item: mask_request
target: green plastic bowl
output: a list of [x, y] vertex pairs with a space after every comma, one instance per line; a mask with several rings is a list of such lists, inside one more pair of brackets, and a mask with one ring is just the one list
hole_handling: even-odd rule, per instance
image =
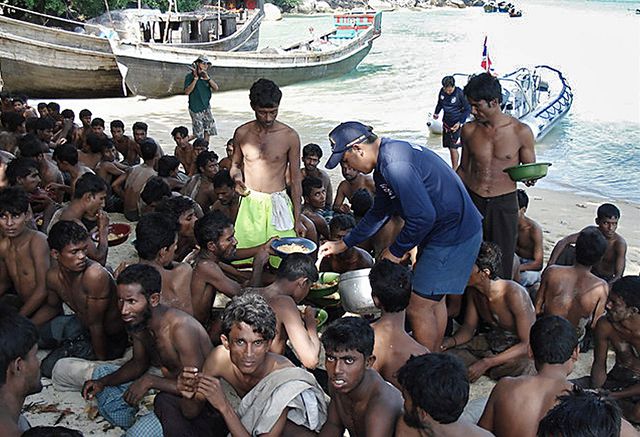
[[330, 295], [336, 292], [338, 287], [339, 279], [340, 275], [338, 273], [330, 272], [320, 272], [318, 281], [311, 285], [309, 296], [313, 298], [325, 297]]
[[552, 165], [552, 163], [546, 163], [543, 162], [539, 163], [532, 163], [515, 166], [504, 169], [503, 171], [507, 173], [513, 181], [520, 182], [524, 182], [536, 180], [544, 177], [547, 175], [548, 167]]
[[327, 311], [323, 309], [319, 309], [316, 315], [317, 328], [319, 328], [324, 325], [327, 321], [329, 317]]

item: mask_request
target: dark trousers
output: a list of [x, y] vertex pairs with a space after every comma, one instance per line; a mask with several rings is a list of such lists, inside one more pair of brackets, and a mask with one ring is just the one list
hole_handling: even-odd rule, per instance
[[164, 437], [227, 437], [228, 430], [224, 420], [220, 413], [207, 402], [206, 402], [200, 415], [192, 419], [187, 419], [182, 413], [180, 406], [181, 397], [164, 392], [160, 392], [155, 398], [154, 405], [154, 411], [161, 423], [163, 430]]
[[498, 196], [485, 198], [474, 193], [467, 188], [473, 202], [483, 217], [483, 241], [494, 242], [500, 247], [502, 254], [502, 271], [497, 273], [502, 279], [511, 279], [517, 238], [518, 226], [518, 204], [516, 191]]

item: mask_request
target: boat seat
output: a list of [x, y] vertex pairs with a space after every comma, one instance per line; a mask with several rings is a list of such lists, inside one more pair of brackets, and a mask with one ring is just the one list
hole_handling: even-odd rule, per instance
[[537, 89], [540, 91], [545, 92], [549, 90], [549, 85], [546, 81], [540, 80]]

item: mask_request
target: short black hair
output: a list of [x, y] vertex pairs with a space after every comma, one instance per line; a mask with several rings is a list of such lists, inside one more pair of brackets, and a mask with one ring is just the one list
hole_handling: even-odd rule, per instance
[[329, 223], [329, 229], [331, 233], [353, 229], [356, 225], [355, 219], [352, 215], [348, 214], [335, 214], [331, 219]]
[[89, 147], [91, 153], [104, 153], [104, 151], [107, 147], [110, 140], [104, 135], [98, 135], [92, 132], [89, 132], [86, 137], [86, 142]]
[[619, 219], [621, 214], [619, 209], [615, 205], [608, 203], [604, 203], [598, 207], [597, 212], [597, 218], [615, 218]]
[[580, 232], [577, 238], [575, 249], [576, 261], [580, 264], [586, 266], [592, 266], [600, 261], [606, 251], [608, 245], [606, 239], [596, 226], [589, 226]]
[[487, 73], [481, 73], [470, 78], [467, 84], [464, 88], [464, 95], [468, 98], [476, 101], [485, 100], [487, 103], [493, 100], [497, 100], [500, 104], [502, 100], [502, 88], [497, 78]]
[[2, 115], [2, 120], [8, 131], [13, 133], [17, 132], [19, 126], [25, 123], [25, 118], [21, 114], [14, 112], [3, 112]]
[[480, 270], [488, 269], [490, 273], [489, 277], [493, 280], [502, 277], [502, 268], [501, 264], [502, 260], [502, 253], [500, 248], [496, 243], [484, 241], [482, 243], [475, 263]]
[[457, 421], [462, 414], [469, 397], [469, 382], [466, 368], [462, 361], [454, 355], [439, 353], [429, 353], [418, 356], [412, 356], [407, 361], [397, 372], [397, 379], [399, 383], [409, 396], [414, 407], [419, 407], [440, 424], [449, 424]]
[[17, 185], [17, 178], [23, 178], [29, 175], [34, 169], [38, 171], [38, 164], [34, 159], [30, 158], [21, 157], [11, 160], [7, 166], [5, 173], [8, 181], [10, 185]]
[[322, 336], [321, 340], [326, 352], [339, 352], [355, 350], [363, 354], [365, 359], [371, 356], [373, 352], [374, 340], [374, 331], [365, 319], [358, 317], [344, 317], [335, 320], [328, 325]]
[[546, 364], [562, 364], [570, 359], [578, 344], [578, 338], [575, 327], [567, 320], [562, 317], [554, 315], [548, 315], [540, 318], [532, 325], [530, 332], [530, 344], [536, 364], [539, 366]]
[[38, 118], [35, 124], [35, 129], [36, 131], [40, 131], [54, 128], [55, 124], [54, 120], [50, 117], [46, 117], [42, 118]]
[[318, 281], [319, 275], [318, 270], [313, 259], [310, 255], [299, 253], [293, 253], [283, 259], [276, 273], [277, 277], [290, 281], [294, 281], [301, 278], [306, 278], [312, 283]]
[[92, 116], [92, 112], [88, 109], [83, 109], [79, 112], [79, 116], [81, 119], [87, 116]]
[[91, 127], [97, 127], [99, 126], [104, 128], [105, 127], [105, 123], [104, 119], [100, 118], [93, 118], [91, 122]]
[[302, 186], [303, 196], [306, 197], [311, 195], [313, 189], [320, 189], [324, 187], [322, 180], [316, 177], [312, 176], [306, 176], [302, 181]]
[[373, 197], [369, 191], [364, 188], [360, 188], [354, 192], [350, 200], [351, 206], [355, 217], [363, 217], [373, 204]]
[[177, 225], [181, 215], [190, 210], [194, 210], [196, 203], [194, 200], [186, 196], [169, 196], [162, 199], [155, 209], [156, 212], [166, 215], [174, 219]]
[[517, 195], [518, 205], [520, 209], [523, 208], [528, 208], [529, 200], [529, 198], [524, 189], [517, 189]]
[[38, 331], [33, 322], [8, 306], [0, 306], [0, 386], [5, 385], [7, 372], [10, 363], [18, 358], [25, 358], [29, 352], [36, 344], [38, 340]]
[[50, 249], [60, 252], [69, 244], [78, 244], [85, 241], [90, 237], [85, 227], [73, 221], [67, 220], [60, 220], [53, 225], [50, 229], [47, 239]]
[[391, 313], [405, 310], [408, 306], [411, 295], [412, 288], [411, 273], [408, 268], [402, 265], [398, 264], [386, 259], [382, 259], [373, 266], [369, 274], [369, 279], [372, 290], [372, 296], [377, 298], [383, 311]]
[[69, 119], [73, 121], [75, 118], [75, 114], [73, 110], [69, 109], [66, 109], [62, 111], [60, 115], [61, 115], [63, 119]]
[[216, 244], [225, 229], [233, 225], [233, 223], [225, 214], [220, 211], [213, 211], [206, 214], [195, 222], [194, 232], [197, 243], [203, 249], [205, 249], [208, 243], [212, 241]]
[[266, 341], [271, 340], [275, 337], [276, 329], [276, 318], [275, 314], [264, 298], [256, 293], [247, 292], [232, 298], [225, 308], [222, 314], [222, 334], [228, 337], [234, 324], [244, 323], [252, 327], [253, 332], [260, 334]]
[[110, 123], [110, 129], [119, 128], [123, 129], [124, 131], [125, 126], [123, 122], [120, 120], [112, 120]]
[[205, 151], [200, 152], [196, 158], [196, 163], [197, 171], [201, 174], [201, 168], [206, 166], [208, 162], [213, 162], [218, 160], [218, 156], [215, 152], [207, 150], [203, 150]]
[[302, 152], [303, 157], [313, 156], [317, 156], [318, 158], [322, 158], [323, 154], [322, 150], [318, 144], [313, 143], [309, 143], [303, 147]]
[[[21, 157], [31, 158], [35, 158], [44, 153], [42, 145], [36, 136], [32, 133], [28, 133], [18, 139], [17, 142]], [[55, 149], [57, 150], [60, 146]]]
[[167, 182], [163, 178], [159, 176], [154, 176], [147, 181], [140, 195], [141, 199], [148, 205], [150, 205], [166, 197], [170, 197], [172, 194], [171, 189]]
[[446, 88], [447, 87], [452, 86], [450, 87], [455, 87], [455, 78], [452, 76], [445, 76], [441, 81], [442, 87]]
[[62, 426], [35, 426], [22, 433], [20, 437], [82, 437], [83, 435], [80, 431], [72, 429]]
[[209, 145], [208, 141], [203, 138], [199, 137], [193, 141], [192, 145], [194, 149], [197, 148], [203, 148], [206, 150], [208, 150]]
[[171, 136], [174, 137], [178, 134], [179, 134], [183, 137], [187, 137], [188, 135], [188, 128], [184, 126], [177, 126], [179, 127], [175, 127], [171, 132]]
[[138, 130], [142, 130], [145, 132], [149, 131], [148, 130], [148, 126], [146, 123], [138, 121], [139, 122], [135, 122], [132, 127], [132, 131]]
[[91, 173], [84, 173], [76, 182], [74, 194], [74, 199], [81, 199], [85, 194], [89, 193], [95, 195], [99, 193], [106, 193], [108, 189], [107, 185], [104, 180], [95, 174]]
[[282, 93], [277, 84], [270, 80], [262, 78], [255, 82], [251, 87], [249, 96], [252, 108], [274, 108], [279, 106], [282, 97]]
[[637, 308], [640, 311], [640, 276], [624, 276], [615, 281], [611, 287], [611, 293], [618, 295], [623, 301], [627, 307]]
[[148, 301], [152, 294], [161, 293], [162, 287], [162, 278], [158, 270], [152, 266], [147, 264], [134, 264], [127, 267], [118, 275], [117, 282], [118, 285], [140, 284], [143, 292]]
[[213, 178], [213, 184], [214, 188], [218, 188], [226, 186], [235, 189], [235, 181], [231, 178], [229, 170], [225, 169], [221, 169]]
[[557, 397], [559, 401], [539, 422], [537, 437], [619, 437], [621, 428], [622, 413], [616, 402], [604, 395], [590, 391], [586, 391], [575, 385], [570, 394]]
[[60, 105], [56, 102], [52, 102], [54, 101], [47, 103], [47, 108], [52, 111], [56, 112], [60, 112]]
[[169, 177], [171, 172], [175, 170], [180, 166], [180, 162], [175, 156], [171, 155], [163, 155], [158, 162], [158, 176], [163, 177]]
[[147, 138], [139, 143], [140, 148], [141, 156], [144, 161], [148, 161], [153, 159], [156, 156], [158, 147], [154, 140], [150, 139], [151, 138]]
[[13, 215], [18, 215], [27, 213], [29, 209], [29, 199], [27, 194], [22, 187], [8, 187], [0, 190], [0, 215], [4, 215], [6, 213]]
[[155, 212], [150, 212], [141, 217], [136, 226], [136, 239], [134, 245], [140, 258], [144, 260], [154, 260], [161, 249], [170, 247], [176, 240], [178, 226], [176, 221], [171, 217]]
[[68, 143], [57, 145], [53, 152], [52, 158], [57, 161], [64, 162], [74, 166], [78, 163], [78, 149], [74, 146]]

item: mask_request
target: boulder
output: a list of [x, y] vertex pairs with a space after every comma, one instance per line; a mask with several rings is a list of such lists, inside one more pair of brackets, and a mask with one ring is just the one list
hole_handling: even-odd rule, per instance
[[302, 0], [294, 9], [295, 12], [302, 14], [310, 14], [316, 11], [316, 1], [314, 0]]
[[282, 19], [282, 13], [279, 7], [273, 4], [269, 3], [265, 3], [263, 11], [264, 11], [265, 17], [264, 16], [265, 21], [278, 21]]
[[447, 2], [451, 5], [449, 6], [460, 8], [466, 8], [466, 5], [463, 0], [450, 0]]
[[388, 1], [384, 0], [369, 0], [368, 3], [369, 8], [376, 10], [391, 10], [395, 8], [395, 5]]
[[326, 1], [320, 0], [315, 3], [315, 9], [317, 12], [324, 13], [332, 12], [333, 10], [331, 6]]

